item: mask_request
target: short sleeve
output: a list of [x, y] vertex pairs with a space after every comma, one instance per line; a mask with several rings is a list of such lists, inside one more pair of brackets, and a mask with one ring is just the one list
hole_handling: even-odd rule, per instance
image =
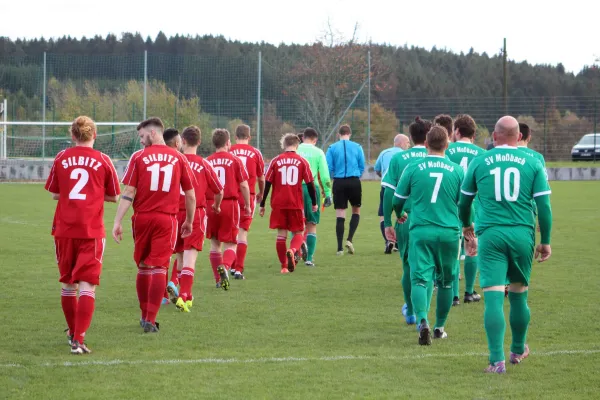
[[396, 188], [394, 195], [399, 198], [404, 199], [409, 198], [411, 191], [411, 179], [413, 172], [413, 167], [407, 167], [403, 172], [401, 177]]
[[185, 192], [194, 189], [194, 184], [195, 178], [192, 173], [191, 168], [188, 161], [186, 157], [182, 155], [179, 155], [179, 162], [181, 170], [181, 178], [180, 183], [181, 189]]
[[273, 158], [270, 163], [266, 173], [265, 176], [266, 181], [273, 183], [274, 167], [276, 160], [276, 158]]
[[49, 175], [46, 182], [45, 186], [45, 190], [49, 191], [48, 192], [57, 194], [60, 193], [59, 183], [56, 170], [57, 170], [57, 165], [61, 154], [59, 154], [54, 161]]
[[256, 176], [259, 177], [263, 177], [265, 173], [265, 165], [263, 157], [261, 152], [257, 149], [256, 152], [257, 159], [256, 160]]
[[138, 171], [136, 167], [137, 161], [142, 151], [133, 154], [129, 161], [122, 180], [122, 183], [128, 186], [137, 187], [138, 179]]
[[106, 195], [111, 196], [116, 196], [120, 194], [120, 187], [116, 170], [113, 164], [111, 159], [106, 155], [102, 153], [102, 157], [104, 161], [105, 165], [106, 174], [105, 175], [105, 191]]
[[395, 190], [398, 183], [399, 178], [397, 175], [397, 171], [399, 167], [398, 162], [398, 157], [392, 157], [386, 173], [382, 178], [381, 185], [390, 189]]
[[478, 162], [474, 159], [469, 165], [466, 174], [465, 174], [461, 188], [461, 193], [468, 196], [474, 196], [477, 192], [477, 184], [475, 175]]
[[535, 162], [535, 173], [533, 185], [533, 198], [540, 196], [549, 195], [551, 194], [551, 190], [548, 183], [545, 170], [541, 163], [542, 162]]
[[375, 164], [374, 169], [375, 171], [380, 172], [382, 171], [382, 157], [384, 153], [382, 151], [378, 157]]
[[213, 193], [216, 194], [220, 193], [223, 189], [223, 186], [220, 181], [213, 167], [207, 161], [203, 159], [204, 172], [206, 181], [208, 186]]

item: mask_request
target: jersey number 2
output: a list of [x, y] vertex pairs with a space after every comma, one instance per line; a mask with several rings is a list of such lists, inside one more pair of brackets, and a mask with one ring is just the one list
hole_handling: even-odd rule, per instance
[[159, 163], [156, 163], [146, 169], [151, 173], [151, 178], [150, 191], [158, 191], [159, 184], [159, 180], [160, 172], [164, 172], [164, 178], [161, 190], [164, 192], [169, 192], [171, 185], [173, 170], [173, 165], [169, 164], [162, 167], [161, 168]]
[[81, 191], [85, 186], [89, 180], [89, 175], [88, 171], [82, 168], [76, 168], [70, 173], [70, 178], [74, 180], [78, 180], [72, 189], [69, 194], [69, 199], [76, 200], [86, 200], [86, 194], [82, 194]]

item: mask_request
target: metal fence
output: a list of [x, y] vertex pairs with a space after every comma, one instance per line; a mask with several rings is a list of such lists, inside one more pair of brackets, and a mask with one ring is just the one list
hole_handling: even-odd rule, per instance
[[[213, 57], [147, 53], [123, 56], [77, 56], [65, 54], [45, 54], [41, 57], [16, 57], [0, 59], [0, 99], [7, 98], [6, 119], [3, 154], [8, 157], [52, 157], [69, 141], [65, 126], [47, 126], [44, 122], [70, 121], [83, 113], [98, 121], [116, 123], [99, 129], [105, 140], [98, 142], [103, 151], [118, 158], [125, 157], [138, 147], [134, 130], [122, 123], [139, 121], [150, 116], [162, 117], [166, 125], [181, 129], [190, 124], [198, 125], [203, 133], [202, 154], [211, 152], [210, 133], [215, 127], [226, 127], [232, 132], [238, 123], [247, 123], [252, 127], [254, 144], [262, 150], [267, 159], [279, 153], [279, 139], [282, 133], [299, 131], [310, 125], [321, 132], [321, 144], [324, 148], [335, 140], [335, 130], [342, 123], [351, 124], [354, 139], [362, 144], [369, 159], [374, 160], [381, 149], [389, 147], [396, 132], [407, 132], [409, 123], [417, 116], [432, 118], [439, 114], [471, 114], [479, 125], [477, 144], [488, 146], [495, 121], [506, 112], [529, 124], [533, 130], [532, 147], [541, 152], [550, 161], [571, 160], [571, 147], [585, 134], [597, 132], [600, 105], [596, 97], [528, 97], [507, 99], [506, 106], [503, 98], [404, 98], [401, 93], [386, 95], [371, 84], [370, 54], [365, 54], [350, 73], [322, 70], [310, 65], [298, 66], [283, 55], [268, 60], [258, 53]], [[14, 120], [36, 122], [29, 125], [13, 125]]]

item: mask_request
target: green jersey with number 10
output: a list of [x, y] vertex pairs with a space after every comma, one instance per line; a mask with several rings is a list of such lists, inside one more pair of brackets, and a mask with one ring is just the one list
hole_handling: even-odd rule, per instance
[[523, 153], [519, 148], [507, 146], [500, 146], [492, 149], [472, 160], [467, 171], [461, 191], [464, 195], [471, 196], [477, 195], [481, 206], [477, 208], [476, 227], [478, 235], [490, 226], [519, 226], [535, 227], [533, 199], [538, 196], [547, 195], [551, 193], [542, 165], [540, 161]]
[[429, 155], [425, 158], [413, 162], [406, 167], [395, 192], [395, 196], [402, 199], [411, 199], [412, 205], [412, 212], [410, 222], [410, 229], [419, 226], [434, 226], [454, 229], [458, 232], [460, 224], [458, 212], [458, 206], [461, 184], [464, 177], [464, 173], [460, 166], [441, 156]]

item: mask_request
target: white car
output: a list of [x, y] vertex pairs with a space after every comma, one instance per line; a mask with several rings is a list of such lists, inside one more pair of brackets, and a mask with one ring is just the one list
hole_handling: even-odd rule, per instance
[[583, 136], [577, 144], [573, 147], [571, 152], [573, 161], [592, 160], [600, 160], [600, 133], [591, 133]]

